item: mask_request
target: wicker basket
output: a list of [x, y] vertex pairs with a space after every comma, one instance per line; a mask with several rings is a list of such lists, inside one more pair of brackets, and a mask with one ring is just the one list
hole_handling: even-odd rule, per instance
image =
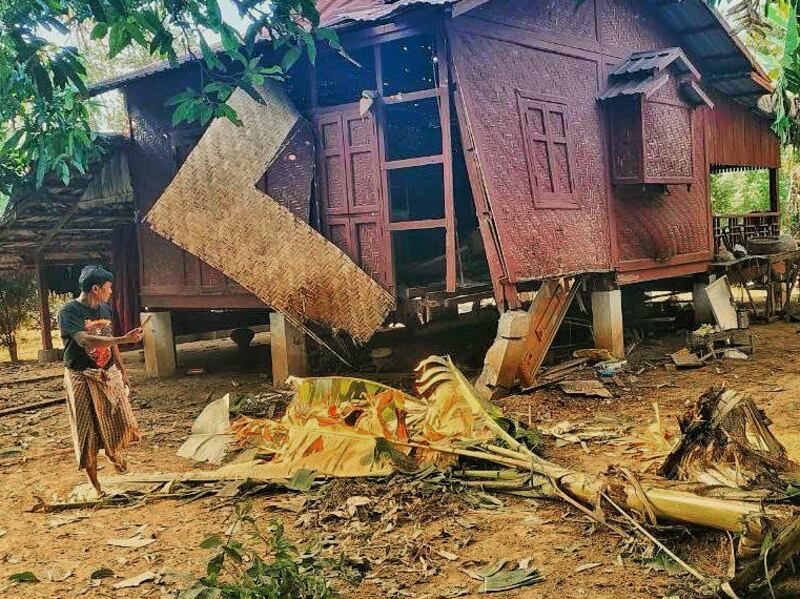
[[779, 252], [788, 251], [785, 249], [786, 245], [785, 240], [778, 237], [771, 236], [769, 237], [756, 237], [752, 238], [747, 241], [747, 249], [750, 255], [763, 255], [781, 253]]

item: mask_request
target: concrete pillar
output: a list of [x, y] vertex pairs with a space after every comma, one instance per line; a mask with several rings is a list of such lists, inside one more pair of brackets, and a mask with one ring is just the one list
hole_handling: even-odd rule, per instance
[[525, 340], [529, 328], [530, 314], [522, 310], [508, 310], [502, 314], [498, 323], [498, 330], [495, 340], [485, 356], [483, 369], [475, 384], [476, 388], [481, 396], [488, 400], [494, 400], [508, 395], [516, 380], [519, 367], [526, 348]]
[[601, 349], [608, 349], [616, 358], [624, 358], [625, 353], [623, 333], [623, 323], [621, 293], [620, 289], [604, 291], [592, 291], [591, 296], [595, 347]]
[[175, 346], [170, 312], [149, 312], [140, 314], [140, 321], [144, 323], [143, 330], [144, 334], [143, 339], [145, 363], [145, 369], [147, 376], [158, 378], [167, 378], [175, 375], [177, 370]]
[[287, 320], [283, 314], [273, 311], [270, 315], [270, 339], [273, 385], [279, 388], [284, 388], [286, 380], [289, 376], [305, 376], [307, 371], [307, 359], [305, 341], [305, 333]]

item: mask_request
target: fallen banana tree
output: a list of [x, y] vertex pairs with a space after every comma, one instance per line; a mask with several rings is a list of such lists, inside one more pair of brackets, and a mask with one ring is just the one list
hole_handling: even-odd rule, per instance
[[[299, 469], [310, 469], [322, 476], [366, 476], [423, 467], [428, 464], [448, 467], [469, 486], [564, 500], [626, 535], [604, 517], [603, 510], [609, 507], [653, 525], [665, 522], [702, 526], [738, 535], [738, 566], [733, 581], [718, 588], [732, 597], [761, 581], [765, 565], [772, 576], [799, 550], [800, 524], [790, 506], [764, 503], [766, 498], [779, 499], [778, 487], [719, 485], [719, 480], [706, 477], [638, 477], [623, 469], [614, 469], [601, 478], [566, 468], [539, 457], [501, 425], [499, 409], [484, 400], [449, 359], [434, 356], [421, 363], [417, 369], [417, 397], [366, 381], [333, 378], [303, 379], [286, 416], [280, 421], [244, 419], [232, 426], [240, 442], [254, 444], [271, 455], [271, 459], [248, 470], [250, 475], [289, 477]], [[748, 460], [754, 470], [748, 480], [757, 481], [756, 470], [764, 477], [782, 480], [780, 472], [790, 471], [793, 466], [751, 400], [731, 403], [741, 406], [743, 417], [726, 402], [713, 411], [719, 422], [738, 432], [735, 437], [739, 456], [769, 454], [769, 461]], [[674, 451], [664, 466], [674, 470], [680, 459]], [[768, 538], [774, 539], [771, 552], [763, 559], [762, 548]], [[486, 462], [503, 467], [500, 471], [485, 469]], [[712, 409], [701, 398], [702, 414]], [[694, 443], [692, 455], [700, 455], [700, 444]], [[696, 577], [708, 582], [706, 577], [686, 566]], [[718, 435], [725, 437], [726, 426], [717, 427]], [[718, 455], [710, 461], [722, 468]], [[637, 520], [636, 527], [647, 534]], [[710, 438], [699, 434], [692, 438]], [[732, 397], [719, 393], [715, 397]]]
[[[800, 522], [778, 485], [758, 487], [757, 468], [769, 469], [766, 479], [787, 481], [786, 473], [794, 467], [752, 402], [730, 402], [730, 395], [718, 394], [713, 406], [702, 398], [693, 415], [684, 417], [684, 438], [665, 463], [663, 474], [672, 478], [635, 476], [621, 467], [598, 477], [567, 468], [539, 457], [504, 418], [497, 407], [484, 400], [448, 358], [432, 356], [417, 367], [416, 396], [367, 380], [343, 377], [298, 378], [296, 392], [282, 420], [242, 418], [232, 424], [232, 432], [240, 444], [257, 450], [257, 457], [212, 470], [173, 476], [177, 481], [286, 481], [310, 471], [321, 477], [373, 477], [437, 466], [472, 487], [563, 500], [624, 536], [632, 534], [605, 517], [605, 511], [620, 515], [638, 532], [663, 549], [697, 579], [732, 598], [739, 592], [748, 597], [790, 561], [800, 546]], [[739, 538], [735, 574], [729, 582], [713, 581], [683, 562], [648, 532], [644, 525], [676, 523], [722, 530]], [[734, 459], [767, 453], [769, 460], [750, 460], [751, 476], [735, 478], [722, 464], [721, 455]], [[749, 485], [720, 485], [717, 477], [710, 484], [707, 475], [676, 475], [709, 471], [692, 464], [716, 464], [716, 472], [727, 472], [726, 481], [749, 480]], [[154, 482], [152, 477], [132, 475], [116, 480]], [[721, 445], [726, 435], [736, 445], [738, 453]], [[702, 422], [715, 422], [703, 432]], [[711, 460], [698, 461], [708, 453]]]

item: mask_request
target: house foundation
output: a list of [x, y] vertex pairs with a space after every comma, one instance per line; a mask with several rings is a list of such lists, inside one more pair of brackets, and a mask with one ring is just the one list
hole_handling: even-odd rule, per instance
[[615, 358], [623, 358], [625, 354], [621, 292], [619, 288], [610, 290], [600, 290], [591, 292], [591, 299], [595, 347], [609, 350]]
[[286, 387], [286, 381], [289, 376], [305, 376], [307, 372], [307, 358], [304, 332], [289, 321], [282, 313], [272, 312], [270, 316], [270, 338], [273, 384], [280, 389]]
[[143, 328], [144, 335], [143, 340], [145, 363], [145, 369], [147, 376], [155, 378], [167, 378], [175, 375], [177, 371], [177, 364], [171, 312], [165, 311], [163, 312], [154, 312], [142, 313], [140, 321], [144, 323]]

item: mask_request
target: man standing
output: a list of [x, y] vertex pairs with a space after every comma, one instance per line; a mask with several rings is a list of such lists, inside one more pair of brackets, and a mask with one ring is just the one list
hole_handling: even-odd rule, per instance
[[84, 470], [100, 497], [103, 493], [97, 475], [97, 455], [101, 448], [119, 473], [125, 473], [127, 466], [123, 453], [127, 446], [140, 438], [140, 431], [129, 400], [129, 386], [126, 372], [121, 360], [117, 345], [137, 343], [142, 339], [142, 328], [135, 329], [120, 337], [113, 336], [111, 307], [108, 303], [112, 295], [112, 273], [98, 266], [86, 266], [79, 276], [80, 296], [64, 305], [57, 316], [64, 349], [65, 383], [67, 398], [67, 409], [75, 454], [79, 468]]

